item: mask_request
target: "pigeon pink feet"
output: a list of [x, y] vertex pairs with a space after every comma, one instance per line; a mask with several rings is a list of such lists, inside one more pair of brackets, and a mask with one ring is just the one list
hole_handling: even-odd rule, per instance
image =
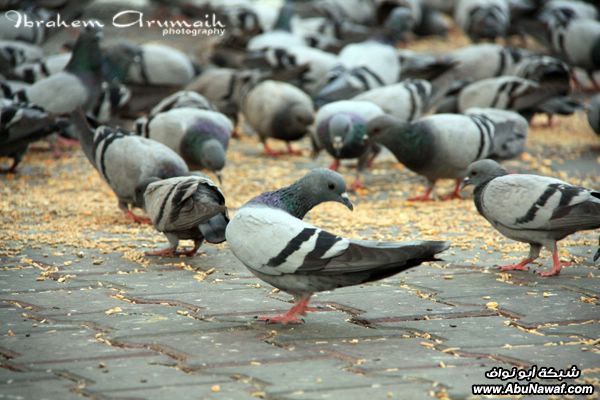
[[534, 259], [530, 258], [529, 258], [522, 260], [520, 263], [516, 264], [507, 265], [498, 267], [499, 271], [509, 271], [516, 270], [527, 271], [528, 269], [527, 264], [528, 264], [534, 261]]
[[304, 314], [305, 316], [307, 312], [319, 310], [308, 306], [312, 294], [303, 296], [287, 313], [277, 316], [262, 316], [256, 318], [259, 320], [264, 321], [269, 324], [301, 324], [305, 322], [298, 317]]
[[142, 224], [150, 224], [152, 223], [150, 219], [151, 218], [136, 215], [130, 210], [129, 209], [126, 213], [126, 217], [131, 220], [137, 223]]

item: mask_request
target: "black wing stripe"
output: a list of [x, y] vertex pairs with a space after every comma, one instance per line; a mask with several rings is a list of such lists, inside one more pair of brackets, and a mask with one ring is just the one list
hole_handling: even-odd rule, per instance
[[299, 250], [302, 244], [310, 239], [316, 232], [316, 228], [305, 228], [296, 236], [291, 240], [288, 243], [280, 253], [276, 256], [272, 258], [268, 261], [267, 266], [276, 267], [282, 265], [287, 259], [291, 255], [298, 250]]
[[516, 224], [521, 224], [529, 222], [535, 219], [538, 210], [545, 205], [552, 195], [554, 195], [558, 191], [557, 184], [552, 184], [547, 188], [537, 200], [529, 209], [525, 215], [516, 219]]

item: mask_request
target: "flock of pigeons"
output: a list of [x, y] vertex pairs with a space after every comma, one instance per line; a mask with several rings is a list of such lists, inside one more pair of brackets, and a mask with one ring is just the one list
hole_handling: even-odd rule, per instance
[[[322, 0], [285, 2], [279, 10], [252, 2], [172, 2], [189, 19], [212, 12], [226, 21], [227, 34], [213, 47], [210, 66], [200, 66], [183, 52], [160, 43], [137, 44], [127, 41], [104, 43], [101, 26], [90, 21], [67, 52], [46, 56], [38, 46], [48, 33], [37, 25], [29, 29], [9, 29], [0, 17], [0, 155], [14, 158], [13, 173], [30, 143], [49, 136], [54, 144], [78, 139], [87, 158], [118, 197], [120, 209], [136, 222], [151, 223], [169, 239], [169, 248], [148, 253], [163, 256], [194, 255], [203, 242], [220, 243], [226, 240], [233, 254], [259, 278], [295, 296], [298, 303], [285, 315], [264, 318], [272, 323], [298, 323], [307, 310], [311, 293], [382, 279], [430, 260], [450, 246], [446, 241], [420, 241], [401, 243], [344, 239], [302, 221], [306, 213], [320, 203], [334, 200], [352, 209], [345, 182], [336, 171], [341, 160], [358, 159], [358, 173], [350, 189], [363, 186], [361, 175], [385, 146], [405, 167], [427, 179], [427, 191], [411, 200], [433, 200], [433, 185], [440, 179], [455, 179], [457, 189], [443, 198], [459, 198], [462, 187], [473, 184], [476, 209], [504, 236], [530, 244], [530, 255], [517, 265], [504, 266], [502, 270], [525, 270], [545, 246], [553, 255], [553, 268], [541, 276], [559, 275], [561, 268], [556, 242], [577, 231], [600, 228], [600, 192], [578, 187], [550, 177], [509, 173], [497, 162], [519, 156], [526, 146], [529, 122], [534, 114], [569, 114], [585, 108], [592, 128], [600, 135], [600, 95], [585, 104], [570, 97], [574, 80], [587, 79], [597, 90], [600, 86], [593, 72], [600, 70], [600, 13], [594, 2], [551, 0]], [[324, 149], [334, 160], [329, 169], [314, 169], [292, 185], [252, 198], [229, 219], [224, 195], [209, 177], [189, 169], [206, 169], [221, 179], [229, 142], [240, 130], [254, 132], [269, 156], [281, 155], [269, 146], [269, 141], [284, 141], [289, 154], [300, 154], [291, 144], [309, 135], [315, 155]], [[475, 44], [442, 54], [416, 52], [397, 46], [416, 36], [447, 35], [451, 27], [449, 15]], [[535, 38], [540, 45], [537, 51], [494, 44], [494, 40], [510, 35]], [[141, 116], [133, 102], [150, 96], [150, 89], [164, 98]], [[39, 5], [19, 11], [40, 19], [61, 9], [39, 10]], [[120, 116], [138, 116], [131, 131], [119, 126]], [[194, 240], [194, 248], [178, 252], [179, 240]], [[147, 218], [133, 213], [132, 208], [143, 208]], [[59, 8], [64, 1], [41, 1]]]

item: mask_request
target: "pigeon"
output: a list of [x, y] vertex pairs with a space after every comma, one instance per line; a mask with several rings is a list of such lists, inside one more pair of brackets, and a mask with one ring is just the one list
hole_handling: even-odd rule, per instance
[[428, 81], [419, 79], [413, 80], [405, 80], [399, 83], [394, 84], [372, 89], [356, 96], [351, 100], [369, 101], [379, 106], [386, 113], [394, 116], [404, 121], [411, 121], [418, 118], [429, 110], [428, 109], [432, 89], [431, 85]]
[[216, 106], [218, 110], [230, 118], [232, 121], [237, 122], [238, 115], [241, 105], [242, 100], [247, 93], [257, 84], [267, 78], [267, 74], [255, 69], [251, 70], [237, 70], [229, 68], [215, 68], [206, 71], [193, 81], [187, 85], [186, 89], [200, 93]]
[[119, 208], [132, 220], [139, 223], [149, 223], [149, 219], [135, 215], [129, 206], [143, 208], [140, 197], [136, 192], [143, 193], [147, 185], [154, 179], [165, 179], [173, 177], [189, 175], [189, 171], [185, 161], [176, 153], [162, 143], [135, 135], [121, 129], [114, 129], [107, 126], [100, 126], [93, 130], [89, 127], [83, 111], [79, 110], [72, 116], [72, 124], [78, 136], [84, 153], [92, 165], [117, 196]]
[[453, 62], [455, 66], [439, 76], [432, 81], [432, 85], [439, 90], [449, 86], [456, 81], [474, 82], [483, 79], [510, 74], [514, 68], [521, 60], [525, 56], [524, 50], [502, 46], [494, 44], [476, 44], [455, 50], [448, 54], [448, 62]]
[[537, 259], [543, 246], [553, 253], [553, 266], [550, 271], [538, 273], [542, 276], [554, 276], [559, 274], [564, 263], [559, 260], [557, 242], [567, 236], [579, 231], [596, 229], [600, 228], [600, 192], [572, 185], [552, 177], [524, 174], [508, 174], [506, 170], [495, 161], [486, 159], [477, 161], [470, 165], [462, 186], [474, 185], [474, 199], [477, 210], [491, 225], [508, 238], [530, 244], [530, 251], [528, 257], [517, 264], [504, 266], [500, 270], [527, 270], [527, 265]]
[[383, 279], [427, 261], [435, 260], [435, 255], [450, 247], [448, 243], [441, 241], [385, 242], [348, 239], [329, 233], [301, 220], [314, 207], [324, 202], [331, 201], [340, 203], [352, 210], [353, 206], [348, 197], [344, 180], [338, 173], [325, 169], [314, 169], [293, 184], [275, 191], [264, 193], [254, 198], [241, 207], [226, 227], [226, 239], [234, 255], [258, 278], [294, 296], [297, 302], [285, 315], [277, 316], [259, 317], [269, 323], [293, 324], [302, 323], [300, 316], [311, 310], [308, 305], [312, 293]]
[[409, 201], [427, 201], [434, 200], [431, 196], [436, 181], [444, 178], [457, 180], [455, 190], [441, 199], [446, 200], [460, 198], [460, 182], [466, 175], [467, 168], [473, 161], [487, 157], [493, 151], [495, 129], [493, 121], [478, 115], [436, 114], [408, 123], [388, 115], [378, 117], [369, 122], [367, 129], [370, 140], [383, 146], [390, 150], [401, 163], [414, 172], [425, 177], [428, 182], [425, 194], [410, 198]]
[[90, 111], [91, 116], [100, 123], [108, 125], [117, 114], [119, 110], [123, 108], [129, 101], [131, 97], [131, 93], [127, 86], [115, 81], [110, 83], [106, 82], [102, 82], [100, 95], [95, 104]]
[[[217, 186], [207, 177], [194, 175], [183, 177], [176, 177], [160, 180], [152, 177], [153, 182], [149, 183], [143, 192], [137, 192], [144, 209], [157, 230], [164, 233], [171, 245], [167, 248], [147, 253], [147, 255], [162, 256], [195, 255], [204, 239], [210, 243], [222, 243], [225, 239], [225, 229], [229, 220], [224, 196]], [[177, 248], [180, 240], [194, 240], [194, 248], [178, 253]]]
[[67, 120], [57, 118], [51, 115], [38, 106], [30, 104], [22, 103], [7, 99], [0, 99], [0, 156], [5, 156], [13, 158], [13, 164], [6, 170], [1, 170], [1, 172], [15, 173], [17, 167], [27, 150], [29, 144], [46, 136], [65, 128], [68, 124]]
[[487, 157], [497, 160], [503, 160], [515, 158], [521, 154], [525, 149], [526, 142], [528, 135], [529, 125], [527, 120], [523, 116], [516, 112], [492, 108], [470, 108], [465, 111], [465, 115], [476, 116], [481, 119], [490, 120], [494, 125], [493, 150]]
[[548, 85], [541, 85], [534, 81], [513, 76], [502, 76], [493, 78], [483, 79], [468, 85], [463, 88], [458, 95], [457, 103], [458, 111], [463, 112], [467, 109], [473, 107], [488, 107], [521, 111], [535, 108], [546, 101], [555, 97], [560, 93], [562, 89]]
[[217, 111], [216, 107], [209, 102], [204, 96], [196, 92], [188, 90], [182, 90], [172, 94], [172, 95], [166, 97], [150, 110], [148, 117], [152, 117], [162, 112], [168, 111], [172, 109], [185, 107], [206, 110]]
[[71, 57], [71, 52], [55, 54], [46, 57], [40, 61], [22, 64], [15, 68], [10, 74], [10, 76], [27, 83], [33, 83], [49, 76], [63, 71]]
[[288, 154], [302, 154], [292, 149], [290, 142], [299, 140], [307, 134], [314, 120], [314, 111], [312, 101], [307, 94], [289, 83], [267, 80], [256, 85], [244, 98], [242, 104], [242, 111], [246, 121], [257, 133], [264, 147], [265, 155], [275, 156], [281, 154], [272, 150], [267, 143], [268, 138], [283, 140], [287, 143]]
[[7, 74], [16, 67], [25, 63], [39, 61], [43, 56], [43, 50], [37, 46], [16, 40], [0, 40], [0, 74]]
[[[80, 107], [87, 111], [96, 103], [101, 91], [103, 61], [99, 43], [102, 33], [101, 28], [89, 26], [82, 30], [75, 44], [71, 58], [63, 72], [57, 73], [36, 82], [22, 91], [17, 93], [19, 100], [37, 104], [49, 113], [58, 114], [70, 114]], [[62, 93], [58, 97], [57, 93]]]
[[280, 71], [286, 71], [292, 75], [291, 81], [307, 93], [312, 96], [316, 95], [321, 88], [327, 83], [327, 74], [338, 62], [338, 56], [321, 50], [305, 46], [286, 46], [284, 47], [272, 47], [258, 51], [252, 52], [247, 54], [244, 61], [244, 65], [249, 68], [269, 68], [274, 74]]
[[402, 80], [411, 79], [421, 79], [431, 81], [454, 68], [460, 63], [447, 55], [436, 55], [418, 52], [406, 49], [402, 49], [397, 51], [402, 71], [401, 75]]
[[343, 100], [330, 103], [320, 108], [316, 116], [316, 129], [312, 136], [313, 152], [315, 156], [321, 149], [325, 149], [335, 160], [329, 168], [336, 171], [339, 167], [340, 160], [358, 158], [357, 175], [351, 186], [354, 190], [363, 187], [360, 175], [377, 154], [370, 142], [367, 133], [367, 123], [374, 118], [384, 114], [383, 110], [375, 104], [369, 101]]
[[368, 40], [363, 42], [350, 44], [344, 47], [338, 56], [339, 64], [328, 72], [327, 76], [329, 83], [322, 88], [315, 98], [315, 103], [320, 106], [333, 101], [348, 99], [358, 94], [368, 90], [397, 82], [400, 76], [401, 67], [395, 48], [391, 45], [374, 40]]
[[[593, 19], [572, 19], [564, 26], [557, 27], [552, 30], [552, 50], [556, 53], [568, 63], [573, 66], [579, 67], [588, 72], [591, 76], [593, 71], [600, 69], [600, 22]], [[598, 83], [594, 81], [597, 90], [599, 88]]]
[[221, 171], [225, 165], [226, 159], [225, 155], [233, 129], [233, 124], [225, 115], [217, 111], [205, 110], [187, 107], [179, 107], [160, 113], [148, 119], [143, 119], [136, 121], [136, 133], [144, 137], [155, 140], [164, 144], [181, 156], [189, 166], [205, 168], [216, 174], [217, 178], [221, 180]]
[[590, 126], [596, 134], [600, 136], [600, 93], [592, 98], [587, 109], [587, 118]]
[[497, 38], [506, 36], [507, 31], [510, 25], [510, 13], [508, 1], [504, 0], [459, 0], [454, 11], [454, 18], [457, 24], [473, 41], [477, 42], [483, 39], [489, 39], [493, 40]]
[[151, 43], [140, 45], [139, 58], [139, 62], [131, 63], [125, 83], [132, 84], [158, 86], [184, 86], [191, 82], [199, 72], [198, 68], [190, 58], [186, 54], [175, 48], [161, 44]]

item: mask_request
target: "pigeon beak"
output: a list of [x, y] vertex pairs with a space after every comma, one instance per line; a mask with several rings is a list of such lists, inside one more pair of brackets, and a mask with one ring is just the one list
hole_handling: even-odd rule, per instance
[[340, 200], [340, 202], [346, 206], [346, 207], [352, 211], [353, 211], [353, 205], [350, 200], [347, 193], [345, 192], [340, 195], [341, 202]]
[[222, 187], [223, 183], [222, 176], [221, 172], [215, 172], [215, 174], [218, 180], [220, 186], [221, 185]]
[[471, 185], [470, 179], [469, 177], [465, 177], [460, 186], [460, 191], [462, 192], [465, 187], [469, 185]]

